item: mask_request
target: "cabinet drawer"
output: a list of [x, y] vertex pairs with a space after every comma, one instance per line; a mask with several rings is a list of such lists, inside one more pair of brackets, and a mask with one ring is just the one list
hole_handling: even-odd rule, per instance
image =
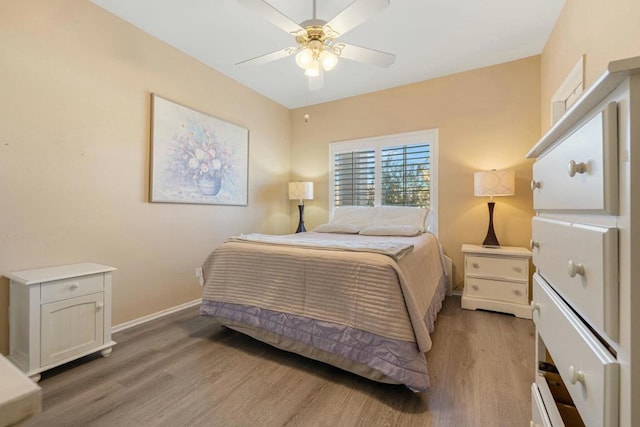
[[602, 111], [566, 138], [557, 146], [535, 162], [533, 166], [533, 204], [535, 210], [585, 210], [595, 212], [616, 214], [618, 205], [617, 174], [617, 112], [616, 103], [611, 103]]
[[466, 268], [465, 272], [468, 277], [478, 277], [507, 280], [528, 282], [528, 269], [529, 263], [528, 259], [516, 258], [508, 258], [504, 257], [500, 258], [485, 256], [468, 255], [466, 258]]
[[495, 280], [474, 278], [468, 278], [465, 283], [465, 295], [472, 297], [489, 299], [522, 304], [528, 304], [528, 284], [523, 283], [499, 281]]
[[92, 294], [103, 290], [104, 282], [103, 274], [96, 274], [49, 282], [41, 286], [41, 301], [44, 303], [57, 301], [82, 295]]
[[532, 232], [534, 244], [533, 253], [533, 261], [539, 273], [552, 284], [557, 292], [583, 317], [597, 329], [605, 333], [614, 340], [618, 338], [618, 229], [590, 226], [534, 217], [532, 225]]
[[533, 318], [537, 331], [554, 360], [560, 374], [586, 426], [618, 426], [619, 365], [612, 356], [546, 282], [541, 276], [535, 273], [533, 284]]

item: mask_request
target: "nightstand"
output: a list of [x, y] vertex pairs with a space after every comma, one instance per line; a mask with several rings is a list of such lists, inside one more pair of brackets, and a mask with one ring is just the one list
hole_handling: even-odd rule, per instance
[[472, 310], [483, 309], [513, 314], [517, 317], [531, 319], [531, 309], [529, 305], [529, 262], [532, 252], [525, 248], [513, 247], [486, 248], [480, 245], [464, 244], [462, 248], [465, 262], [465, 281], [462, 299], [462, 308]]
[[93, 263], [84, 263], [21, 271], [4, 274], [10, 281], [10, 360], [35, 381], [39, 381], [41, 372], [86, 355], [100, 351], [104, 357], [108, 357], [115, 342], [111, 341], [111, 272], [117, 269], [112, 267]]

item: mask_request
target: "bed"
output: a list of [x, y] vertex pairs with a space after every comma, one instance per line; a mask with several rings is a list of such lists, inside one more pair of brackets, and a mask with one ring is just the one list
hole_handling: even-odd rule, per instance
[[404, 385], [415, 391], [426, 391], [430, 385], [425, 354], [431, 347], [430, 335], [447, 290], [446, 265], [438, 239], [424, 227], [426, 211], [415, 208], [395, 208], [342, 208], [336, 212], [332, 221], [311, 232], [280, 236], [252, 234], [233, 237], [213, 250], [202, 265], [204, 290], [200, 313], [212, 317], [223, 325], [279, 348], [321, 361], [376, 381]]

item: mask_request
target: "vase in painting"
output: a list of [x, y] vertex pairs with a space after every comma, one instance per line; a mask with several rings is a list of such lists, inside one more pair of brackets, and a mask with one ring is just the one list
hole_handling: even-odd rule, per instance
[[210, 196], [214, 196], [218, 194], [221, 188], [222, 184], [222, 177], [218, 174], [211, 175], [209, 174], [205, 174], [198, 180], [197, 185], [198, 189], [202, 195]]

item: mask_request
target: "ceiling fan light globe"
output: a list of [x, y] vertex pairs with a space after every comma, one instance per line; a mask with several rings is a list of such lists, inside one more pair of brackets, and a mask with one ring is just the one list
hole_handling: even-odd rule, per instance
[[296, 55], [295, 59], [298, 66], [303, 69], [308, 69], [314, 61], [313, 60], [313, 54], [312, 50], [308, 48], [304, 48], [299, 52]]
[[318, 77], [320, 74], [320, 66], [318, 60], [313, 60], [309, 67], [305, 69], [305, 75], [309, 77]]
[[338, 57], [329, 50], [324, 50], [319, 54], [319, 59], [321, 63], [324, 70], [326, 71], [330, 71], [336, 66], [338, 61]]

